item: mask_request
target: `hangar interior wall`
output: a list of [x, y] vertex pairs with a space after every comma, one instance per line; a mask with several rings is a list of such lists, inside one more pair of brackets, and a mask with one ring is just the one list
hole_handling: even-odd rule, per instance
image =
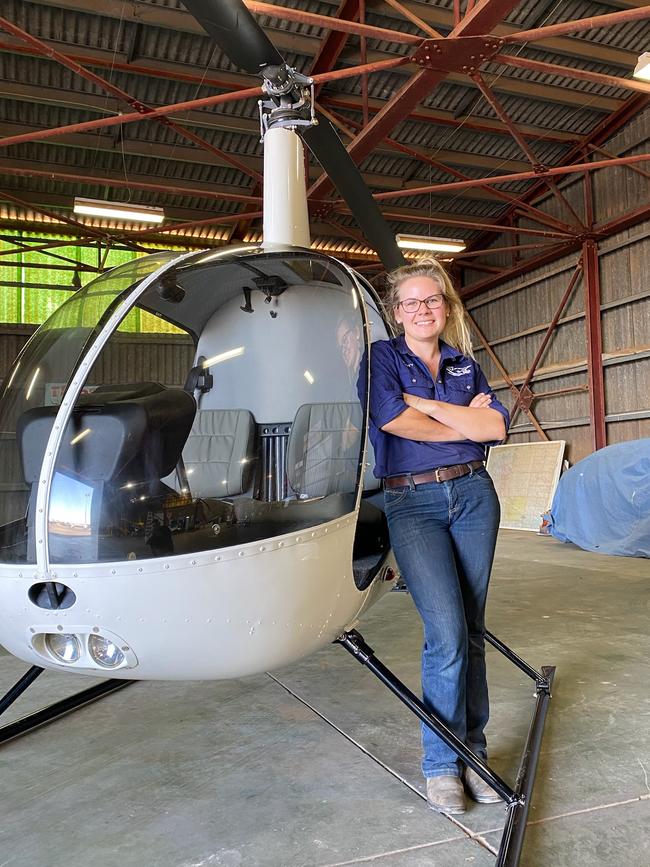
[[[650, 293], [648, 274], [650, 263], [650, 224], [647, 220], [598, 242], [603, 364], [607, 445], [650, 436]], [[507, 281], [468, 301], [467, 307], [515, 384], [521, 385], [581, 256], [578, 250], [531, 272]], [[531, 387], [537, 396], [530, 407], [549, 439], [567, 441], [567, 456], [573, 464], [593, 451], [587, 379], [587, 345], [585, 321], [585, 280], [580, 276], [538, 366]], [[650, 197], [648, 174], [622, 166], [593, 172], [594, 223], [598, 225], [646, 205]], [[650, 110], [646, 110], [603, 146], [610, 155], [625, 156], [646, 151], [650, 128]], [[511, 408], [515, 400], [499, 369], [479, 343], [475, 342], [476, 356], [500, 397]], [[558, 186], [578, 215], [585, 216], [585, 194], [583, 177], [573, 177]], [[525, 414], [520, 411], [511, 429], [509, 442], [535, 442], [541, 438]], [[568, 221], [571, 214], [551, 195], [536, 206], [552, 216]], [[514, 265], [509, 253], [497, 253], [484, 261], [507, 269]], [[501, 235], [492, 243], [495, 248], [512, 244], [512, 235]], [[466, 272], [466, 283], [485, 278], [484, 272]], [[519, 225], [540, 227], [526, 219]], [[530, 243], [530, 238], [521, 235], [521, 243]], [[541, 251], [525, 252], [529, 258]]]

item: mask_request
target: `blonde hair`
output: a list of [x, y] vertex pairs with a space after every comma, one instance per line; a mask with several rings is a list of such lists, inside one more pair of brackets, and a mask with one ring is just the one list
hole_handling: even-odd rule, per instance
[[431, 279], [439, 285], [445, 300], [448, 311], [447, 323], [442, 333], [443, 340], [461, 352], [465, 356], [473, 357], [471, 338], [464, 307], [459, 295], [455, 289], [447, 272], [441, 263], [435, 258], [421, 258], [411, 264], [407, 264], [394, 270], [387, 275], [387, 280], [389, 289], [386, 301], [389, 315], [393, 322], [399, 329], [400, 325], [395, 319], [395, 309], [400, 302], [399, 292], [401, 284], [406, 280], [415, 277], [426, 277]]

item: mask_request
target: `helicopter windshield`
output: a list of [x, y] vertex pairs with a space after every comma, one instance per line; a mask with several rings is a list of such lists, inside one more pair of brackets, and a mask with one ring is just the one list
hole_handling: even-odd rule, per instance
[[39, 471], [44, 451], [44, 442], [28, 454], [22, 450], [17, 430], [26, 412], [58, 405], [78, 362], [104, 322], [127, 292], [171, 258], [176, 258], [178, 253], [161, 253], [139, 259], [113, 269], [90, 283], [65, 302], [32, 337], [12, 367], [2, 387], [0, 405], [0, 562], [35, 562], [34, 550], [28, 551], [27, 528], [29, 522], [33, 523], [33, 503], [29, 501], [32, 484]]
[[[68, 422], [55, 463], [49, 501], [49, 552], [52, 563], [118, 561], [171, 556], [241, 545], [319, 525], [353, 512], [360, 481], [364, 415], [356, 393], [359, 365], [365, 346], [359, 287], [348, 271], [327, 257], [301, 252], [258, 252], [241, 255], [229, 251], [197, 254], [172, 266], [139, 295], [136, 309], [166, 321], [174, 332], [130, 344], [115, 330], [92, 366]], [[42, 401], [39, 409], [23, 414], [18, 430], [24, 454], [39, 454], [53, 422], [54, 410]]]

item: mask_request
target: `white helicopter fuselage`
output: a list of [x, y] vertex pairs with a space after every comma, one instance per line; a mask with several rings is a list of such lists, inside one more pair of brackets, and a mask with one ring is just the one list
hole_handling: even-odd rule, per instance
[[[3, 429], [16, 454], [5, 466], [7, 501], [0, 524], [0, 643], [14, 655], [34, 665], [111, 678], [148, 679], [202, 679], [238, 677], [286, 665], [332, 642], [392, 585], [398, 573], [376, 510], [364, 497], [364, 488], [375, 488], [366, 436], [367, 405], [356, 395], [359, 379], [367, 376], [359, 365], [363, 349], [387, 332], [371, 289], [343, 264], [295, 245], [309, 241], [301, 141], [288, 129], [270, 129], [265, 136], [267, 156], [265, 242], [263, 247], [178, 255], [160, 253], [107, 273], [64, 305], [25, 348], [5, 386]], [[169, 320], [194, 336], [194, 379], [182, 389], [141, 382], [136, 369], [125, 383], [102, 385], [102, 360], [119, 348], [118, 327], [136, 306]], [[47, 390], [52, 381], [66, 384], [60, 404], [48, 406]], [[369, 513], [373, 550], [356, 551]], [[94, 305], [105, 305], [98, 330], [85, 326]], [[356, 580], [360, 555], [369, 580]]]

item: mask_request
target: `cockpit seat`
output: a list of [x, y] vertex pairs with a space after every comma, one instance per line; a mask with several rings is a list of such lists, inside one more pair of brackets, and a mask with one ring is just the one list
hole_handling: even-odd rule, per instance
[[251, 412], [243, 409], [204, 409], [198, 411], [182, 453], [187, 482], [193, 498], [215, 498], [240, 495], [248, 491], [251, 484], [255, 462], [255, 421]]
[[352, 402], [304, 404], [297, 411], [287, 446], [287, 477], [292, 490], [301, 498], [322, 497], [337, 493], [351, 493], [355, 490], [358, 470], [362, 421], [362, 413], [360, 403]]

